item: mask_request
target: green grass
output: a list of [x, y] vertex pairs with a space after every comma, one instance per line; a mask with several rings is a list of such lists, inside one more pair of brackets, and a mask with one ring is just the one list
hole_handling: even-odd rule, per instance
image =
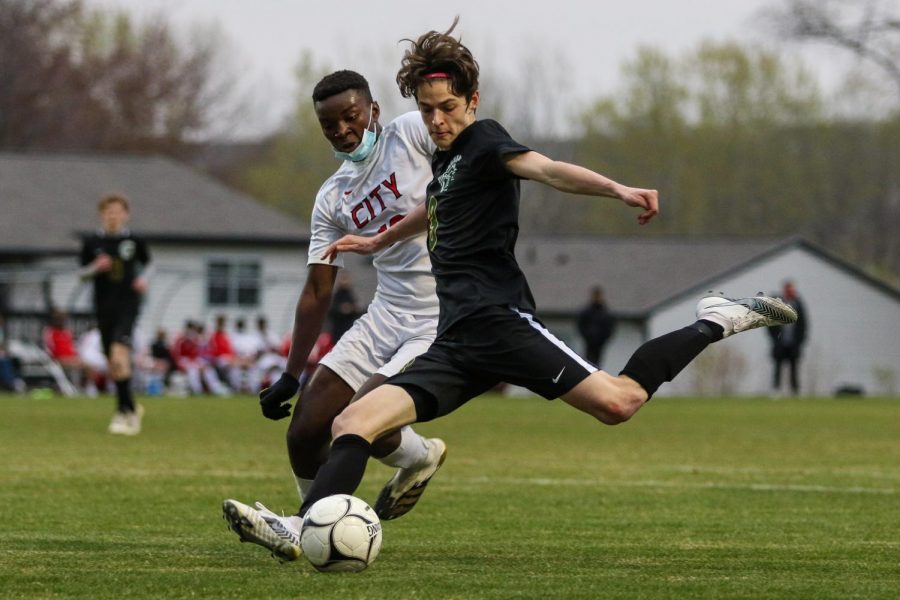
[[[262, 500], [274, 510], [294, 511], [296, 498], [284, 451], [284, 423], [263, 420], [253, 399], [146, 399], [145, 432], [133, 439], [105, 434], [112, 400], [0, 398], [0, 598], [370, 598], [374, 599], [479, 598], [900, 598], [900, 401], [872, 399], [734, 400], [656, 399], [628, 424], [607, 428], [558, 402], [490, 396], [478, 399], [448, 418], [418, 427], [422, 433], [444, 437], [450, 448], [447, 462], [416, 509], [404, 518], [385, 524], [383, 552], [371, 568], [360, 574], [318, 574], [304, 561], [280, 565], [259, 547], [239, 544], [221, 518], [221, 499]], [[391, 471], [373, 462], [358, 495], [371, 501]]]

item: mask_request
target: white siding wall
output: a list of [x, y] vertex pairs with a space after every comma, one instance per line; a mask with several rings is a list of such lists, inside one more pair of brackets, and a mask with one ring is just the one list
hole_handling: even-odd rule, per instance
[[[808, 335], [801, 364], [801, 394], [829, 395], [844, 384], [861, 385], [868, 394], [898, 393], [900, 381], [900, 303], [896, 298], [801, 248], [794, 248], [757, 264], [751, 269], [717, 281], [710, 287], [733, 296], [751, 295], [759, 291], [779, 291], [783, 280], [792, 278], [805, 304], [809, 319]], [[663, 386], [659, 393], [665, 395], [730, 392], [744, 394], [764, 394], [769, 392], [772, 372], [769, 337], [764, 330], [752, 330], [735, 336], [710, 347], [674, 381]], [[673, 304], [653, 315], [649, 323], [649, 335], [654, 337], [692, 322], [698, 296]], [[784, 371], [783, 385], [788, 374]], [[892, 372], [895, 384], [890, 382]]]
[[[214, 316], [221, 313], [233, 318], [239, 316], [246, 317], [251, 324], [257, 315], [268, 316], [271, 330], [279, 335], [291, 329], [295, 305], [306, 276], [306, 249], [261, 249], [228, 247], [166, 246], [155, 245], [151, 247], [155, 273], [137, 325], [139, 335], [150, 337], [159, 326], [172, 332], [179, 331], [187, 319], [199, 320], [210, 324]], [[259, 308], [231, 308], [209, 307], [206, 296], [206, 261], [216, 258], [241, 259], [258, 259], [262, 266], [262, 288]], [[55, 304], [69, 310], [91, 310], [91, 284], [79, 282], [75, 272], [75, 258], [43, 261], [40, 268], [49, 268], [57, 272], [53, 279], [52, 296]], [[28, 304], [19, 303], [26, 295], [35, 296], [34, 286], [16, 286], [22, 288], [16, 306], [44, 306], [39, 296]]]

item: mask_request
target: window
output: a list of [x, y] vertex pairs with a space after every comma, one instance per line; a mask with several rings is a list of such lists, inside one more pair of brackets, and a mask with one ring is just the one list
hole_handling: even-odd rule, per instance
[[210, 306], [221, 307], [233, 306], [238, 307], [258, 307], [260, 303], [261, 275], [261, 266], [259, 260], [247, 259], [214, 259], [207, 262], [207, 302]]

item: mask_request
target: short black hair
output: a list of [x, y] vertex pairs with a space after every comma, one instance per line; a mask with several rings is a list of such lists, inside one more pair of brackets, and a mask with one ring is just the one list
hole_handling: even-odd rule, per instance
[[312, 95], [313, 102], [319, 102], [333, 96], [344, 92], [348, 90], [359, 90], [369, 102], [373, 102], [368, 82], [363, 76], [356, 72], [348, 70], [339, 70], [323, 77], [317, 84], [314, 89]]

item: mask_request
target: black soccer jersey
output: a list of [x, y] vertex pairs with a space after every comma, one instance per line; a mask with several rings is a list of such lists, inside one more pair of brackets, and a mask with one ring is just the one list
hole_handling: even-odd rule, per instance
[[134, 281], [150, 261], [149, 249], [144, 241], [127, 231], [117, 235], [109, 235], [102, 232], [86, 237], [83, 243], [80, 260], [82, 266], [89, 265], [99, 254], [108, 254], [112, 259], [112, 268], [108, 271], [94, 275], [94, 303], [98, 314], [119, 313], [136, 313], [140, 303], [140, 294], [134, 290], [132, 286]]
[[514, 141], [500, 124], [492, 120], [478, 120], [464, 129], [454, 141], [450, 149], [436, 152], [432, 163], [433, 179], [427, 189], [428, 244], [440, 307], [438, 334], [445, 332], [456, 321], [484, 307], [514, 305], [527, 312], [535, 312], [534, 300], [525, 278], [514, 256], [515, 243], [518, 235], [519, 179], [507, 169], [503, 161], [504, 156], [526, 152], [530, 149]]

